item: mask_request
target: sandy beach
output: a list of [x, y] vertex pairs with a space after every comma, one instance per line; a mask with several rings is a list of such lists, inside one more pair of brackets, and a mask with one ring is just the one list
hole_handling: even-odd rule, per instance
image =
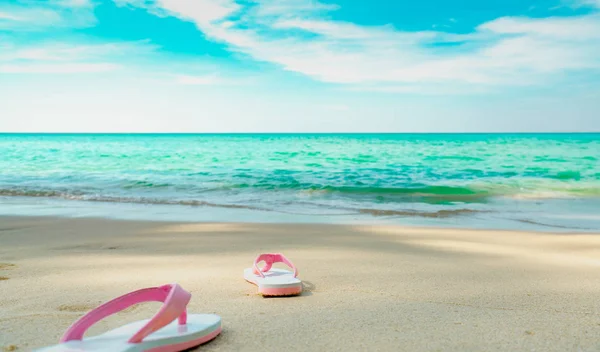
[[[193, 313], [217, 313], [223, 318], [222, 336], [198, 349], [205, 351], [506, 351], [600, 351], [600, 237], [596, 234], [556, 234], [423, 228], [323, 225], [141, 222], [92, 219], [1, 217], [0, 225], [0, 347], [7, 351], [25, 351], [55, 343], [71, 322], [100, 303], [135, 289], [176, 282], [194, 294], [188, 310]], [[301, 296], [290, 298], [264, 298], [256, 294], [256, 288], [242, 280], [242, 270], [261, 252], [284, 252], [298, 267], [306, 290]], [[103, 321], [91, 330], [91, 334], [153, 315], [159, 304], [141, 305]]]

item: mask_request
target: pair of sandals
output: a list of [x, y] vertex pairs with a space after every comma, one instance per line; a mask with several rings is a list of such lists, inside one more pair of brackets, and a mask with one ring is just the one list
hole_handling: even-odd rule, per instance
[[[188, 314], [186, 309], [192, 295], [176, 283], [162, 286], [143, 289], [132, 292], [112, 300], [94, 309], [79, 319], [65, 332], [58, 345], [42, 348], [38, 352], [108, 351], [115, 352], [173, 352], [186, 350], [210, 341], [220, 334], [222, 329], [221, 318], [213, 314]], [[288, 296], [300, 294], [302, 290], [302, 282], [297, 277], [298, 271], [291, 261], [281, 254], [261, 254], [255, 259], [253, 267], [244, 270], [244, 278], [249, 282], [256, 285], [260, 294], [264, 296]], [[142, 302], [163, 302], [162, 307], [152, 318], [128, 324], [99, 335], [83, 339], [83, 335], [90, 327], [102, 319]], [[283, 263], [289, 266], [293, 271], [272, 268], [273, 263]], [[264, 261], [265, 265], [261, 269], [258, 264]]]

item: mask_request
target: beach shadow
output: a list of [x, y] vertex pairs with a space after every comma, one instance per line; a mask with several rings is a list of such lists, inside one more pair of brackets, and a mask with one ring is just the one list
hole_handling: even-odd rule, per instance
[[303, 290], [302, 295], [311, 296], [313, 293], [316, 289], [316, 285], [310, 281], [303, 281]]
[[[250, 252], [257, 253], [274, 250], [285, 252], [290, 250], [334, 248], [356, 250], [363, 252], [395, 254], [402, 253], [416, 257], [427, 256], [435, 258], [465, 260], [465, 251], [422, 245], [421, 240], [424, 235], [434, 235], [439, 229], [431, 228], [387, 228], [383, 226], [316, 224], [293, 224], [293, 232], [305, 234], [305, 236], [291, 236], [281, 235], [285, 230], [281, 224], [235, 223], [198, 223], [138, 222], [89, 218], [71, 219], [49, 218], [53, 221], [40, 220], [38, 227], [45, 226], [46, 231], [62, 230], [62, 226], [74, 227], [83, 226], [90, 231], [57, 238], [48, 247], [35, 245], [36, 232], [16, 233], [14, 242], [19, 243], [31, 237], [31, 248], [44, 247], [45, 251], [37, 251], [33, 256], [40, 257], [68, 256], [83, 252], [90, 252], [96, 254], [110, 253], [124, 258], [136, 255], [146, 256], [151, 252], [153, 257], [166, 256], [176, 256], [180, 258], [186, 256], [245, 253]], [[467, 253], [471, 259], [488, 259], [490, 254], [471, 251]], [[189, 246], [199, 241], [211, 244], [200, 246]], [[11, 220], [18, 223], [19, 218]], [[494, 231], [500, 235], [502, 231]]]
[[311, 282], [309, 281], [303, 281], [302, 284], [303, 284], [303, 288], [302, 292], [298, 295], [286, 296], [264, 296], [265, 299], [280, 299], [301, 297], [305, 297], [312, 296], [316, 286]]
[[310, 296], [312, 295], [312, 293], [303, 291], [301, 294], [285, 296], [261, 296], [265, 299], [269, 300], [273, 299], [274, 300], [283, 299], [287, 299], [300, 298]]

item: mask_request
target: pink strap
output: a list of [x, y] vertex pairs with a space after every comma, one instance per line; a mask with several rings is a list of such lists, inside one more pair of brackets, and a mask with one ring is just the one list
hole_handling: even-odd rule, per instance
[[191, 298], [191, 294], [186, 291], [177, 284], [171, 284], [158, 287], [148, 288], [132, 292], [112, 300], [100, 306], [86, 314], [72, 325], [65, 333], [59, 342], [63, 343], [73, 340], [81, 340], [85, 332], [94, 324], [106, 317], [121, 311], [133, 305], [144, 302], [165, 302], [160, 309], [149, 322], [130, 338], [129, 343], [139, 343], [147, 336], [167, 325], [177, 318], [180, 325], [185, 325], [187, 320], [186, 308]]
[[[294, 277], [297, 277], [298, 271], [294, 264], [282, 254], [261, 254], [255, 259], [254, 264], [254, 271], [253, 269], [254, 274], [259, 275], [264, 278], [265, 277], [263, 273], [269, 271], [274, 263], [281, 262], [287, 265], [294, 270]], [[265, 261], [265, 265], [261, 270], [258, 266], [258, 262]]]

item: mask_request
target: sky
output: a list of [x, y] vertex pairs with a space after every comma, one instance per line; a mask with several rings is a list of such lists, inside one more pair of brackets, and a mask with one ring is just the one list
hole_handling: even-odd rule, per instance
[[600, 0], [144, 0], [0, 0], [0, 132], [504, 132], [545, 132], [600, 131]]

